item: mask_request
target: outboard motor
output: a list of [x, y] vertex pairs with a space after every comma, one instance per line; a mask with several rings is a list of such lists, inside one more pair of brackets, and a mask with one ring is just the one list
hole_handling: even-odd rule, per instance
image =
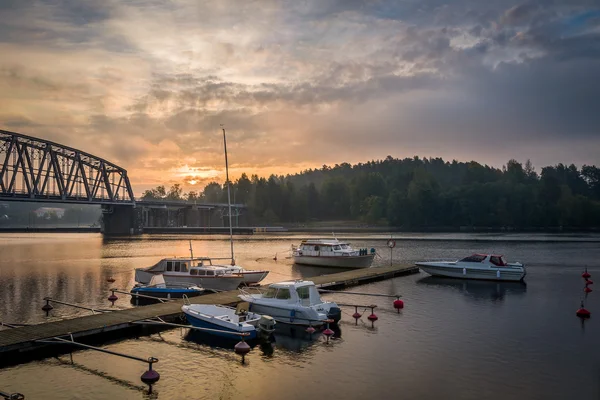
[[335, 322], [333, 323], [337, 323], [340, 321], [341, 317], [341, 309], [338, 307], [331, 307], [329, 310], [327, 315], [328, 319], [331, 319]]
[[258, 323], [258, 327], [261, 332], [268, 335], [274, 331], [276, 322], [273, 317], [266, 315], [262, 315]]

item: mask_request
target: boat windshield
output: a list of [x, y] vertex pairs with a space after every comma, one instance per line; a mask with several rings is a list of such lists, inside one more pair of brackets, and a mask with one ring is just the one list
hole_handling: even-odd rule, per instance
[[274, 298], [277, 291], [277, 289], [275, 288], [269, 288], [263, 295], [262, 297], [265, 298]]
[[481, 262], [487, 257], [484, 255], [475, 254], [470, 256], [469, 256], [462, 259], [459, 261], [466, 262]]
[[278, 293], [277, 291], [276, 298], [279, 299], [291, 299], [290, 290], [286, 288], [279, 288]]
[[333, 248], [333, 250], [339, 251], [341, 248], [339, 245], [335, 245]]
[[345, 244], [341, 244], [341, 246], [340, 244], [341, 248], [345, 250], [346, 249], [348, 249], [348, 246]]
[[303, 286], [298, 288], [297, 287], [297, 291], [298, 297], [302, 300], [311, 298], [310, 297], [310, 293], [309, 286]]

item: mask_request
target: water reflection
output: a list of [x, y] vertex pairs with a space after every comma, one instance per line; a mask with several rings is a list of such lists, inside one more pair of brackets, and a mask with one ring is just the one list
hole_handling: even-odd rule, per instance
[[276, 325], [275, 331], [273, 334], [273, 339], [276, 347], [280, 347], [290, 351], [299, 352], [308, 348], [318, 341], [322, 331], [318, 330], [311, 334], [305, 331], [307, 327], [280, 323]]
[[477, 299], [488, 299], [494, 301], [503, 301], [506, 294], [515, 295], [522, 295], [526, 293], [527, 287], [526, 282], [498, 282], [460, 279], [429, 276], [418, 280], [416, 284], [420, 284], [457, 289], [465, 294], [469, 297]]
[[[195, 343], [200, 345], [204, 345], [215, 348], [234, 349], [235, 345], [240, 341], [240, 337], [233, 335], [230, 337], [223, 337], [217, 336], [204, 332], [193, 329], [189, 329], [188, 333], [184, 336], [184, 340]], [[252, 349], [263, 339], [254, 339], [252, 340], [248, 340], [246, 341]]]
[[347, 271], [352, 269], [345, 268], [333, 267], [326, 267], [303, 265], [294, 263], [292, 266], [292, 271], [294, 276], [299, 276], [303, 278], [323, 275], [330, 274]]

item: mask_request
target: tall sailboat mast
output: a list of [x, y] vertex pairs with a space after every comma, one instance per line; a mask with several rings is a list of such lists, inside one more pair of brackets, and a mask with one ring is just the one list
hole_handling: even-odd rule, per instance
[[228, 161], [227, 150], [225, 129], [222, 128], [223, 133], [224, 147], [225, 158], [226, 172], [226, 177], [228, 200], [228, 204], [229, 226], [230, 237], [231, 259], [231, 265], [235, 265], [233, 242], [232, 218], [231, 197], [230, 188], [230, 184], [228, 172]]

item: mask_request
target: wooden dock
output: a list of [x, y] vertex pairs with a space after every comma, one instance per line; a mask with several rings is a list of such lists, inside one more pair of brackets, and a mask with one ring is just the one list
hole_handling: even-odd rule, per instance
[[[0, 331], [0, 358], [8, 357], [12, 352], [17, 358], [20, 353], [32, 351], [44, 346], [36, 341], [55, 337], [64, 337], [72, 334], [74, 339], [91, 336], [96, 336], [128, 328], [139, 327], [139, 322], [159, 317], [166, 321], [171, 321], [180, 316], [182, 301], [167, 302], [104, 313], [10, 329]], [[418, 272], [418, 268], [413, 265], [397, 265], [389, 267], [365, 268], [308, 278], [323, 288], [338, 289], [391, 278]], [[234, 305], [240, 301], [238, 297], [239, 291], [235, 290], [191, 298], [190, 302], [194, 304], [213, 304]], [[130, 301], [122, 299], [118, 301]]]

